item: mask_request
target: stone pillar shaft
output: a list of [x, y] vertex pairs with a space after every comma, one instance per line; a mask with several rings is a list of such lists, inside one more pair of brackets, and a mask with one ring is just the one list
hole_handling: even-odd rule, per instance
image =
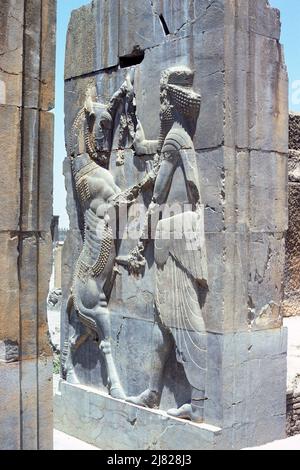
[[1, 3], [0, 24], [0, 122], [1, 170], [0, 183], [1, 200], [0, 227], [1, 247], [0, 262], [1, 270], [0, 336], [0, 449], [48, 449], [52, 447], [52, 353], [48, 344], [46, 303], [51, 269], [51, 241], [50, 226], [52, 214], [53, 128], [53, 114], [49, 112], [54, 106], [56, 0], [5, 0]]

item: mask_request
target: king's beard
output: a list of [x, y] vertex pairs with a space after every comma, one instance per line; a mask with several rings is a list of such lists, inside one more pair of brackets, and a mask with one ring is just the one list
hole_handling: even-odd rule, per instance
[[161, 153], [161, 151], [163, 147], [164, 142], [175, 121], [173, 113], [173, 108], [170, 104], [166, 104], [161, 106], [160, 119], [161, 123], [160, 128], [160, 132], [158, 149], [158, 153]]

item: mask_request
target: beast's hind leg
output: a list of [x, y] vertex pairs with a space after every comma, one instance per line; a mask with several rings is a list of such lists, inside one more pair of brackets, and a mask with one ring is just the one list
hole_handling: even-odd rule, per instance
[[100, 281], [96, 282], [94, 279], [90, 279], [86, 285], [78, 285], [76, 301], [80, 317], [84, 318], [85, 322], [90, 322], [93, 329], [95, 329], [100, 340], [100, 344], [99, 347], [104, 356], [107, 372], [110, 395], [115, 398], [124, 399], [125, 395], [121, 385], [112, 355], [111, 340], [111, 329], [110, 314], [107, 305], [106, 297], [103, 291], [103, 286], [99, 286]]
[[[75, 384], [79, 384], [80, 382], [76, 374], [75, 370], [74, 361], [74, 357], [77, 351], [86, 341], [91, 335], [91, 332], [88, 330], [82, 333], [74, 332], [69, 339], [69, 345], [68, 352], [65, 364], [66, 374], [66, 380], [70, 383]], [[82, 329], [82, 327], [80, 324], [79, 328]]]
[[71, 296], [67, 304], [68, 321], [68, 329], [67, 336], [64, 347], [64, 351], [62, 357], [62, 368], [63, 376], [69, 383], [76, 384], [80, 383], [75, 371], [74, 362], [74, 356], [76, 352], [87, 339], [91, 335], [91, 331], [83, 326], [74, 307], [73, 300]]
[[115, 364], [112, 353], [111, 340], [111, 328], [110, 315], [109, 311], [107, 307], [100, 307], [97, 314], [95, 318], [96, 323], [99, 330], [102, 334], [102, 339], [99, 346], [104, 356], [106, 365], [107, 371], [109, 390], [110, 395], [114, 398], [121, 399], [125, 399], [125, 395], [116, 369]]

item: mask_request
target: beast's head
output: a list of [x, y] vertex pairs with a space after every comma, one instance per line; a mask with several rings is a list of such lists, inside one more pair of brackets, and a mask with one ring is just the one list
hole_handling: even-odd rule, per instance
[[85, 144], [87, 153], [93, 158], [97, 160], [101, 163], [107, 161], [112, 148], [113, 128], [113, 119], [108, 110], [106, 105], [93, 101], [89, 95], [87, 97], [84, 108], [85, 112], [85, 127], [84, 131], [85, 137]]

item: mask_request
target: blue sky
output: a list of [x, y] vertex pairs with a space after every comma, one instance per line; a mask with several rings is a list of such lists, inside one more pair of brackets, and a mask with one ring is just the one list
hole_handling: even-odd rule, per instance
[[[55, 154], [54, 163], [54, 213], [60, 216], [60, 223], [61, 227], [68, 227], [68, 218], [65, 209], [65, 202], [66, 198], [64, 186], [64, 179], [62, 175], [62, 163], [65, 157], [64, 134], [64, 84], [63, 80], [64, 72], [64, 61], [65, 45], [67, 29], [70, 16], [72, 10], [90, 2], [90, 0], [58, 0], [57, 25], [57, 53], [56, 76], [56, 96], [55, 119], [55, 141], [54, 150]], [[300, 92], [296, 92], [300, 87], [300, 63], [299, 58], [300, 30], [300, 0], [269, 0], [271, 5], [277, 8], [281, 11], [282, 31], [282, 36], [281, 41], [284, 45], [286, 62], [288, 67], [290, 82], [290, 109], [300, 112]]]
[[69, 21], [72, 10], [76, 9], [85, 4], [90, 3], [90, 0], [58, 0], [57, 13], [57, 43], [56, 66], [56, 94], [55, 117], [55, 132], [54, 155], [54, 215], [60, 215], [60, 227], [68, 227], [68, 217], [65, 210], [66, 196], [64, 182], [64, 178], [62, 174], [62, 164], [65, 157], [64, 128], [64, 63], [66, 36]]
[[286, 65], [287, 63], [290, 84], [289, 85], [290, 93], [289, 95], [290, 109], [296, 111], [300, 112], [300, 93], [296, 91], [300, 89], [300, 65], [299, 56], [300, 32], [300, 0], [269, 0], [270, 4], [281, 11], [282, 33], [281, 38], [281, 42], [284, 46]]

